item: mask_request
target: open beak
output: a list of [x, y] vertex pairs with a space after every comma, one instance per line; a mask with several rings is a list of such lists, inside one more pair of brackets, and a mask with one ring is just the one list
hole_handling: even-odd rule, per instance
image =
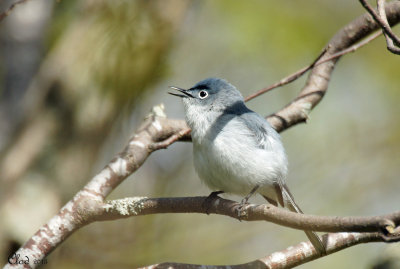
[[170, 86], [168, 87], [174, 90], [176, 90], [182, 93], [184, 94], [181, 94], [168, 92], [169, 94], [183, 98], [189, 97], [193, 98], [193, 94], [192, 96], [191, 94], [187, 92], [187, 90], [177, 87], [173, 86]]

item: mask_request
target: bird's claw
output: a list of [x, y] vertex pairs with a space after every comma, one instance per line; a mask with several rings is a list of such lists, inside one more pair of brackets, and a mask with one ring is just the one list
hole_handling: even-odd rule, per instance
[[241, 219], [247, 215], [247, 211], [245, 210], [245, 206], [248, 205], [248, 199], [247, 197], [243, 199], [242, 199], [237, 209], [237, 212], [239, 221], [241, 221]]
[[213, 201], [220, 197], [217, 195], [224, 193], [224, 191], [214, 191], [206, 198], [202, 204], [202, 207], [205, 208], [205, 211], [208, 216], [210, 213], [209, 211], [212, 205]]

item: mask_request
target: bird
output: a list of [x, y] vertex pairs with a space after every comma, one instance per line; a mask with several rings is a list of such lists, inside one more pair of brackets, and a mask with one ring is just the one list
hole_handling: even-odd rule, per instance
[[[213, 191], [210, 196], [222, 193], [234, 194], [244, 197], [240, 205], [246, 204], [251, 196], [256, 193], [262, 195], [270, 204], [284, 207], [295, 213], [303, 213], [295, 201], [285, 181], [288, 170], [288, 160], [280, 136], [267, 120], [246, 106], [242, 95], [238, 89], [227, 81], [220, 78], [208, 78], [196, 83], [192, 88], [186, 89], [170, 86], [170, 88], [177, 91], [168, 93], [182, 98], [185, 114], [185, 119], [191, 130], [193, 149], [193, 158], [195, 170], [202, 181]], [[325, 248], [319, 236], [314, 231], [304, 231], [318, 253], [325, 253]]]

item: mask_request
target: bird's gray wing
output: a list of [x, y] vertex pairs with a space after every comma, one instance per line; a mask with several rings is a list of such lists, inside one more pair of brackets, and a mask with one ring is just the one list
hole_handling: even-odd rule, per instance
[[276, 141], [280, 140], [279, 136], [277, 133], [265, 119], [258, 114], [250, 110], [246, 113], [244, 113], [239, 116], [240, 120], [242, 121], [247, 128], [251, 136], [258, 147], [264, 149], [269, 149], [271, 146], [271, 142], [275, 140]]
[[[281, 146], [280, 139], [278, 134], [262, 116], [252, 111], [242, 114], [238, 117], [245, 123], [244, 125], [249, 129], [251, 136], [260, 148], [267, 149], [275, 148], [273, 149], [278, 151]], [[302, 213], [302, 211], [295, 201], [293, 197], [286, 184], [281, 180], [276, 181], [274, 184], [276, 195], [276, 200], [269, 197], [264, 196], [267, 200], [271, 202], [275, 205], [279, 204], [287, 208], [291, 211], [299, 213]], [[326, 253], [325, 247], [318, 235], [312, 231], [304, 231], [309, 239], [318, 252], [323, 254]]]

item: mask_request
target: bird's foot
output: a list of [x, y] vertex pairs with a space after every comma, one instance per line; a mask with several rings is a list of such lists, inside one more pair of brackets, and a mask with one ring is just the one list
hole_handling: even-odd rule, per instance
[[215, 199], [219, 198], [219, 196], [217, 195], [224, 193], [224, 191], [214, 191], [206, 198], [202, 204], [202, 207], [205, 208], [206, 214], [209, 215], [210, 213], [209, 211], [211, 207], [212, 206]]
[[247, 213], [245, 209], [245, 206], [248, 205], [248, 201], [250, 197], [245, 196], [247, 197], [243, 198], [239, 204], [238, 209], [237, 207], [237, 212], [239, 221], [241, 221], [241, 219], [247, 215]]
[[259, 185], [255, 185], [257, 186], [254, 186], [252, 190], [251, 190], [249, 194], [244, 197], [239, 205], [238, 210], [238, 217], [240, 221], [244, 216], [248, 215], [247, 214], [245, 210], [244, 211], [244, 206], [248, 204], [248, 201], [253, 194], [258, 190], [260, 186]]

